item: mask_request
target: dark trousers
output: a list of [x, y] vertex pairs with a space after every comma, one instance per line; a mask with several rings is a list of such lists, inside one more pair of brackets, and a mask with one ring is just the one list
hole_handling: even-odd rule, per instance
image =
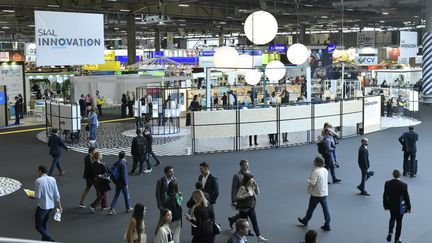
[[401, 215], [399, 210], [391, 210], [390, 213], [389, 228], [389, 234], [392, 234], [393, 232], [394, 226], [396, 221], [396, 226], [395, 241], [399, 240], [400, 238], [402, 226], [403, 213]]
[[[410, 173], [408, 174], [415, 175], [417, 172], [417, 170], [415, 162], [416, 158], [416, 153], [408, 152], [404, 152], [403, 169], [403, 174]], [[410, 161], [407, 160], [411, 159], [410, 160]]]
[[126, 104], [122, 104], [121, 107], [121, 118], [126, 118], [126, 111], [127, 105]]
[[282, 133], [283, 142], [287, 142], [288, 141], [287, 137], [288, 133]]
[[135, 171], [139, 163], [139, 173], [142, 173], [143, 169], [143, 166], [144, 162], [147, 162], [147, 169], [151, 169], [151, 165], [149, 161], [149, 157], [148, 154], [143, 154], [141, 155], [134, 155], [133, 158], [133, 164], [132, 168], [131, 173], [135, 173]]
[[61, 174], [62, 172], [62, 170], [60, 166], [60, 162], [59, 160], [60, 156], [53, 156], [52, 155], [53, 159], [50, 169], [48, 173], [49, 176], [51, 176], [55, 167], [57, 167], [57, 168]]
[[334, 165], [331, 153], [324, 153], [323, 155], [325, 162], [325, 168], [330, 171], [331, 177], [332, 175], [332, 180], [335, 181], [337, 179], [335, 174]]
[[367, 169], [366, 171], [362, 170], [361, 173], [361, 182], [359, 186], [359, 188], [363, 191], [365, 191], [365, 184], [367, 180], [371, 177], [370, 173], [368, 173]]
[[260, 231], [258, 225], [256, 213], [254, 208], [250, 208], [247, 212], [239, 210], [240, 218], [248, 219], [246, 218], [250, 217], [249, 218], [252, 224], [254, 231], [256, 235], [256, 236], [260, 236]]
[[387, 117], [392, 117], [392, 106], [390, 105], [391, 106], [387, 105]]
[[307, 210], [306, 215], [303, 219], [306, 223], [311, 219], [314, 211], [319, 202], [319, 205], [320, 203], [323, 210], [323, 212], [325, 221], [325, 225], [330, 225], [330, 215], [327, 203], [327, 197], [318, 197], [310, 196], [309, 205]]
[[98, 112], [99, 116], [102, 116], [103, 115], [102, 110], [102, 105], [97, 105]]
[[37, 207], [35, 213], [35, 226], [36, 230], [40, 233], [42, 237], [42, 241], [54, 241], [49, 234], [48, 231], [47, 225], [52, 209], [48, 209], [46, 210], [39, 207]]
[[157, 158], [153, 151], [154, 150], [151, 150], [147, 153], [149, 153], [148, 159], [147, 160], [149, 165], [150, 163], [150, 155], [153, 157], [156, 162], [156, 163], [160, 163], [159, 159]]
[[249, 144], [251, 147], [253, 143], [252, 142], [252, 136], [254, 139], [254, 144], [257, 145], [257, 135], [249, 135]]
[[97, 197], [95, 201], [91, 204], [91, 207], [94, 208], [100, 203], [102, 209], [107, 207], [106, 192], [102, 192], [101, 190], [97, 188]]

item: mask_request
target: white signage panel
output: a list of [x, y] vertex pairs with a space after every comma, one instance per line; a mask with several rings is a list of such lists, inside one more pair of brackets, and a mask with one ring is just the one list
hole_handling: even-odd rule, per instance
[[376, 96], [372, 97], [365, 97], [364, 100], [364, 125], [363, 123], [364, 134], [370, 133], [372, 132], [379, 131], [381, 128], [381, 97], [379, 96]]
[[214, 65], [213, 61], [214, 57], [212, 56], [200, 56], [198, 57], [199, 63], [199, 67], [202, 68], [214, 67]]
[[6, 85], [7, 89], [8, 100], [9, 102], [14, 101], [14, 97], [19, 95], [20, 94], [24, 96], [24, 81], [22, 65], [10, 64], [6, 64], [8, 65], [0, 65], [0, 85]]
[[72, 13], [62, 12], [40, 11], [35, 11], [35, 36], [37, 52], [37, 66], [64, 65], [104, 64], [104, 29], [103, 14]]
[[418, 50], [417, 41], [417, 32], [404, 31], [400, 31], [400, 57], [405, 58], [416, 57], [417, 55]]
[[357, 44], [359, 47], [374, 46], [375, 46], [375, 32], [371, 32], [365, 31], [367, 32], [358, 32], [357, 35]]
[[360, 65], [377, 65], [378, 63], [378, 57], [376, 56], [360, 56], [356, 58], [356, 63], [358, 63]]
[[32, 62], [36, 61], [36, 44], [34, 43], [26, 43], [25, 46], [25, 57], [27, 62]]

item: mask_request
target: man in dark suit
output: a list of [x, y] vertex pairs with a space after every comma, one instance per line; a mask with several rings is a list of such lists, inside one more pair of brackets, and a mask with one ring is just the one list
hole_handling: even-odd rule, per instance
[[218, 178], [211, 174], [209, 170], [209, 166], [206, 162], [202, 162], [200, 165], [200, 172], [201, 174], [198, 179], [203, 185], [203, 191], [208, 193], [210, 197], [210, 201], [208, 202], [212, 205], [215, 204], [219, 194], [219, 191]]
[[165, 175], [158, 180], [156, 186], [156, 195], [157, 205], [160, 210], [163, 210], [166, 206], [166, 199], [165, 195], [167, 191], [168, 187], [168, 184], [172, 181], [176, 181], [176, 179], [174, 176], [174, 171], [172, 166], [166, 166], [164, 169], [164, 173]]
[[[408, 173], [411, 177], [415, 177], [417, 173], [416, 153], [417, 151], [416, 143], [418, 139], [418, 135], [414, 130], [414, 126], [409, 126], [409, 130], [408, 132], [404, 132], [399, 138], [399, 142], [401, 143], [403, 152], [404, 152], [403, 167], [403, 176], [406, 176]], [[409, 164], [408, 159], [410, 159], [410, 163]]]
[[13, 124], [18, 125], [20, 124], [20, 119], [22, 111], [22, 105], [21, 101], [17, 95], [15, 98], [15, 123]]
[[389, 232], [387, 237], [387, 241], [390, 242], [392, 237], [394, 225], [396, 220], [395, 243], [401, 243], [400, 237], [402, 226], [403, 213], [410, 213], [411, 207], [407, 184], [399, 180], [401, 174], [399, 170], [393, 170], [393, 179], [386, 182], [383, 197], [383, 203], [384, 209], [390, 211]]
[[81, 117], [84, 117], [86, 114], [86, 102], [83, 94], [81, 94], [81, 96], [79, 100], [79, 104]]
[[137, 136], [133, 138], [132, 143], [131, 149], [131, 153], [133, 157], [133, 164], [132, 169], [130, 173], [131, 175], [134, 174], [139, 162], [139, 170], [138, 174], [140, 174], [143, 172], [143, 164], [146, 160], [147, 164], [147, 170], [144, 171], [146, 173], [151, 172], [151, 166], [148, 159], [147, 148], [147, 139], [145, 139], [142, 135], [142, 131], [139, 127], [136, 131]]
[[361, 195], [369, 196], [370, 195], [365, 189], [365, 183], [373, 174], [373, 172], [369, 171], [370, 165], [369, 161], [368, 144], [368, 139], [366, 138], [362, 138], [361, 141], [361, 145], [358, 152], [358, 164], [360, 168], [361, 172], [361, 182], [359, 186], [356, 187], [360, 190]]
[[59, 159], [61, 155], [61, 151], [63, 147], [66, 151], [70, 151], [69, 150], [60, 137], [57, 129], [53, 128], [52, 130], [52, 134], [49, 138], [48, 143], [49, 149], [49, 153], [53, 158], [53, 159], [48, 175], [51, 176], [55, 166], [56, 167], [57, 167], [59, 171], [61, 176], [65, 174], [65, 171], [61, 169]]

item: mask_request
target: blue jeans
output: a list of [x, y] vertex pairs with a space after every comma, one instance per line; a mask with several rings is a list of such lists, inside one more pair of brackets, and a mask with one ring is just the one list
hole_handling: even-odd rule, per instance
[[321, 205], [323, 210], [325, 222], [325, 225], [330, 225], [330, 215], [327, 203], [327, 197], [318, 197], [310, 196], [309, 204], [306, 215], [303, 219], [306, 223], [312, 218], [313, 213], [315, 209], [319, 202]]
[[122, 187], [116, 185], [114, 198], [113, 199], [110, 207], [113, 209], [115, 209], [117, 204], [120, 193], [121, 192], [122, 192], [124, 197], [126, 209], [129, 209], [130, 207], [130, 198], [128, 190], [128, 186]]
[[42, 209], [39, 207], [37, 207], [35, 213], [35, 226], [36, 230], [40, 233], [42, 237], [42, 241], [54, 241], [51, 237], [48, 232], [47, 223], [49, 219], [52, 209], [48, 209], [46, 210]]
[[96, 133], [97, 125], [95, 124], [90, 124], [90, 139], [92, 140], [96, 140]]
[[159, 160], [154, 153], [152, 149], [150, 152], [149, 150], [148, 163], [149, 165], [150, 163], [150, 156], [152, 156], [155, 160], [157, 162], [161, 162]]
[[62, 170], [60, 166], [60, 162], [59, 160], [60, 156], [53, 156], [52, 155], [53, 159], [50, 169], [48, 173], [49, 176], [51, 176], [55, 167], [57, 167], [57, 168], [61, 174], [62, 172]]

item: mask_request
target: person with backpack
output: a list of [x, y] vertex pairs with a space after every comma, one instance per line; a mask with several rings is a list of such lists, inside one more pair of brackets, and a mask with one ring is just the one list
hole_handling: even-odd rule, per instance
[[142, 136], [142, 131], [139, 127], [136, 131], [137, 136], [133, 138], [132, 143], [131, 149], [131, 153], [133, 158], [133, 164], [132, 169], [130, 173], [131, 175], [134, 174], [138, 164], [139, 162], [139, 172], [136, 174], [141, 174], [143, 171], [143, 166], [144, 161], [147, 161], [147, 166], [148, 164], [147, 170], [144, 171], [145, 173], [149, 171], [151, 171], [151, 166], [148, 159], [147, 146], [147, 139]]
[[115, 162], [111, 170], [111, 178], [115, 185], [115, 194], [110, 207], [109, 215], [117, 214], [115, 210], [120, 192], [122, 192], [125, 200], [126, 212], [132, 212], [134, 209], [130, 205], [130, 198], [128, 190], [128, 182], [127, 163], [125, 159], [126, 154], [122, 150], [119, 154], [119, 161]]
[[102, 155], [99, 151], [95, 151], [91, 156], [91, 160], [93, 163], [95, 179], [94, 180], [94, 185], [96, 189], [97, 193], [97, 197], [95, 201], [89, 206], [90, 211], [94, 213], [95, 213], [95, 207], [99, 204], [101, 204], [101, 209], [104, 210], [108, 209], [107, 207], [106, 196], [106, 192], [110, 190], [111, 190], [110, 185], [109, 173], [109, 169], [105, 166], [105, 163], [101, 162], [102, 156]]
[[170, 227], [171, 231], [173, 234], [174, 243], [180, 243], [180, 235], [182, 223], [182, 207], [181, 207], [183, 200], [182, 194], [183, 193], [179, 192], [178, 185], [176, 181], [171, 181], [168, 186], [167, 193], [166, 208], [170, 210], [172, 213], [172, 219], [170, 223]]

